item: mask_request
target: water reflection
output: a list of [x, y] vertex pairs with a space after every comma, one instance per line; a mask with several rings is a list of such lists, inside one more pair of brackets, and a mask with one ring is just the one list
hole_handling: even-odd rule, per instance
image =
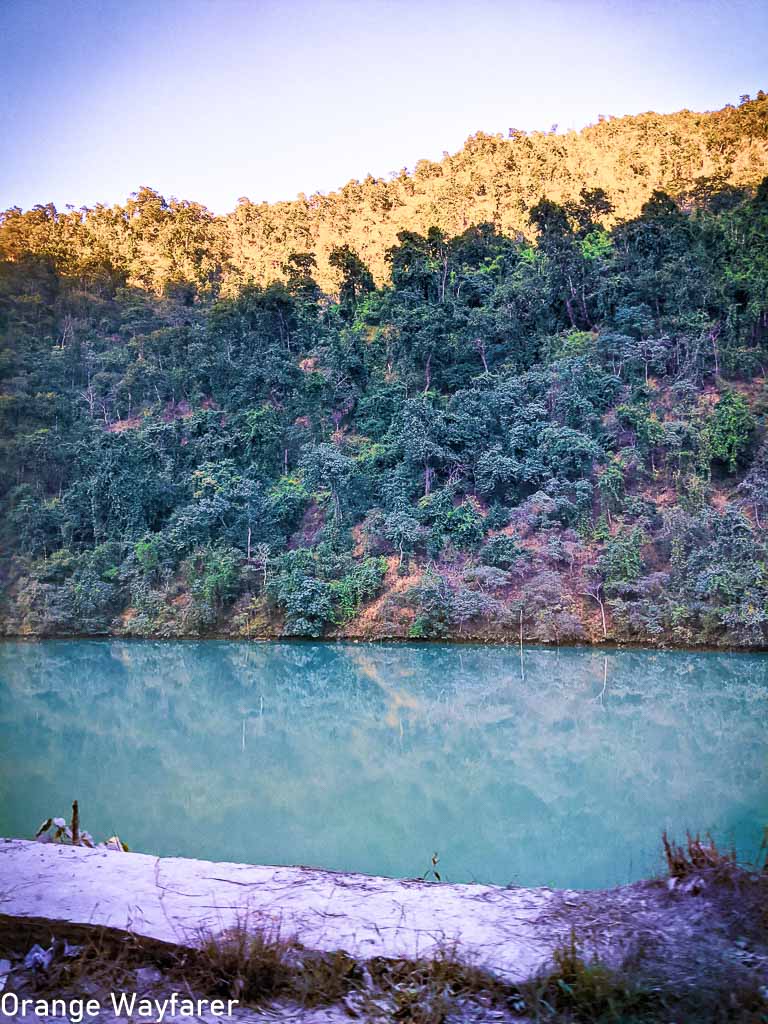
[[48, 814], [62, 814], [77, 795], [86, 827], [101, 836], [118, 831], [135, 850], [266, 863], [300, 863], [402, 876], [422, 874], [437, 849], [444, 878], [507, 883], [603, 886], [643, 876], [657, 867], [660, 830], [711, 829], [751, 853], [768, 818], [764, 716], [768, 685], [766, 655], [526, 648], [522, 665], [519, 648], [287, 643], [54, 641], [0, 644], [0, 834], [29, 835]]

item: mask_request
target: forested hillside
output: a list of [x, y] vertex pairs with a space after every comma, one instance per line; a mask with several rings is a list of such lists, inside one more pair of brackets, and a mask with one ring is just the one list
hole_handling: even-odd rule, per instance
[[124, 206], [60, 213], [50, 206], [0, 214], [0, 473], [2, 485], [2, 629], [9, 634], [113, 633], [143, 635], [518, 637], [551, 641], [616, 639], [671, 644], [766, 645], [768, 614], [768, 454], [764, 427], [768, 401], [768, 100], [762, 95], [715, 113], [608, 119], [580, 133], [473, 137], [457, 155], [385, 182], [370, 178], [333, 194], [272, 206], [242, 202], [225, 218], [142, 187]]

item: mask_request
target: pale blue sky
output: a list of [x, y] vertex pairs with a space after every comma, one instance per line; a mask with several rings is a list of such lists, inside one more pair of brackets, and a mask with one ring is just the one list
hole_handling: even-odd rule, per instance
[[233, 208], [239, 195], [258, 200], [293, 199], [299, 192], [328, 191], [369, 172], [379, 176], [459, 148], [469, 133], [582, 126], [605, 114], [716, 108], [768, 85], [768, 4], [761, 0], [718, 3], [707, 0], [555, 0], [454, 2], [389, 0], [291, 0], [282, 4], [251, 0], [0, 0], [0, 128], [5, 150], [0, 166], [0, 208], [52, 201], [58, 206], [121, 202], [141, 185], [202, 202], [220, 214]]

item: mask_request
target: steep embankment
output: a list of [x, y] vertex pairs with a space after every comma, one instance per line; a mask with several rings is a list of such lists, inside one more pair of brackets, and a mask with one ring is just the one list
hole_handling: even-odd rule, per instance
[[523, 639], [765, 647], [768, 642], [768, 454], [766, 435], [768, 343], [768, 177], [768, 98], [760, 97], [715, 113], [609, 119], [578, 134], [473, 138], [462, 153], [388, 183], [372, 182], [266, 210], [243, 205], [227, 219], [143, 189], [123, 207], [61, 213], [47, 206], [0, 217], [0, 632], [6, 635], [269, 636]]

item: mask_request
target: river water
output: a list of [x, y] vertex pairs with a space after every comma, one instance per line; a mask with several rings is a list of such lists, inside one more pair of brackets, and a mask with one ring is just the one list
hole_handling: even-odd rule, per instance
[[136, 851], [268, 864], [298, 864], [413, 878], [430, 870], [433, 853], [443, 880], [594, 888], [636, 880], [660, 869], [660, 833], [665, 828], [681, 839], [686, 829], [709, 831], [747, 857], [755, 856], [768, 815], [768, 655], [751, 654], [526, 648], [482, 646], [85, 640], [0, 643], [0, 835], [30, 837], [42, 819], [68, 815], [73, 798], [79, 799], [82, 823], [98, 840], [116, 832]]

